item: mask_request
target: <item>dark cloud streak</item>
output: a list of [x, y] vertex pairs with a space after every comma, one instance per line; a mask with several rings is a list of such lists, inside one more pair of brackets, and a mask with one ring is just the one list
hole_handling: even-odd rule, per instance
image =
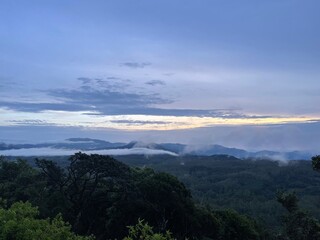
[[126, 63], [122, 63], [121, 66], [123, 66], [136, 69], [140, 68], [144, 68], [151, 65], [151, 63], [147, 62], [124, 62]]
[[69, 103], [63, 102], [65, 103], [37, 103], [17, 102], [12, 102], [0, 101], [0, 107], [6, 108], [17, 111], [26, 112], [39, 112], [47, 110], [62, 111], [89, 111], [94, 109], [94, 108], [84, 104], [77, 104], [77, 105]]
[[91, 83], [92, 79], [91, 78], [83, 77], [78, 77], [80, 78], [76, 78], [84, 84], [88, 84]]
[[151, 80], [146, 82], [145, 83], [145, 84], [153, 86], [159, 85], [163, 86], [167, 84], [163, 81], [161, 80]]
[[[12, 123], [13, 123], [17, 125], [37, 125], [35, 126], [42, 125], [48, 125], [48, 122], [43, 120], [35, 119], [25, 119], [23, 120], [12, 120], [6, 121]], [[51, 123], [50, 125], [52, 125]]]
[[[0, 101], [0, 107], [11, 109], [16, 111], [33, 112], [39, 112], [47, 110], [60, 111], [84, 111], [88, 115], [147, 115], [170, 116], [186, 116], [209, 117], [236, 118], [252, 118], [271, 117], [269, 116], [249, 116], [237, 113], [236, 110], [228, 109], [215, 109], [211, 110], [203, 109], [166, 109], [154, 106], [173, 103], [173, 100], [163, 97], [158, 94], [142, 93], [137, 93], [132, 90], [129, 90], [130, 84], [128, 84], [128, 80], [115, 77], [109, 77], [106, 79], [97, 78], [79, 77], [78, 80], [82, 83], [80, 87], [76, 89], [54, 89], [42, 91], [52, 99], [59, 102], [38, 102]], [[166, 84], [161, 80], [152, 80], [144, 83], [153, 86]]]

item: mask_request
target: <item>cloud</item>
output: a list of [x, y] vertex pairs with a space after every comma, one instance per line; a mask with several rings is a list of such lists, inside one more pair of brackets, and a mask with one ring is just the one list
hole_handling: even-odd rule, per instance
[[114, 77], [113, 79], [109, 78], [106, 79], [108, 80], [103, 80], [101, 79], [96, 81], [96, 85], [94, 85], [100, 89], [103, 88], [110, 90], [119, 90], [123, 91], [129, 87], [131, 86], [131, 80], [127, 79], [118, 78]]
[[[36, 119], [26, 119], [22, 120], [9, 120], [6, 122], [14, 123], [16, 125], [25, 125], [23, 126], [32, 125], [38, 126], [41, 125], [48, 125], [48, 122], [44, 120]], [[51, 123], [50, 125], [52, 125]]]
[[151, 65], [151, 63], [147, 62], [124, 62], [126, 63], [122, 63], [121, 66], [123, 66], [136, 69], [139, 68], [144, 68]]
[[163, 121], [150, 121], [134, 120], [112, 120], [109, 122], [121, 124], [136, 125], [144, 125], [148, 124], [155, 125], [164, 125], [172, 123], [173, 122]]
[[100, 79], [84, 77], [77, 78], [83, 83], [78, 89], [53, 89], [45, 91], [46, 94], [60, 102], [61, 103], [8, 103], [0, 102], [0, 106], [3, 105], [12, 109], [19, 110], [33, 111], [50, 110], [77, 111], [94, 111], [104, 115], [127, 114], [147, 114], [151, 112], [155, 112], [157, 108], [150, 108], [151, 105], [158, 105], [172, 103], [171, 99], [162, 98], [159, 94], [140, 93], [136, 93], [128, 89], [130, 86], [130, 80], [116, 77], [109, 77], [106, 79]]
[[81, 77], [77, 78], [81, 83], [80, 89], [81, 88], [87, 91], [91, 88], [102, 89], [102, 88], [110, 90], [115, 90], [115, 89], [124, 91], [123, 90], [131, 86], [131, 80], [118, 77], [116, 77], [110, 76], [112, 77], [102, 78], [97, 78]]
[[[70, 89], [63, 88], [59, 89], [51, 89], [43, 91], [50, 100], [46, 102], [16, 101], [8, 101], [0, 100], [0, 107], [23, 112], [39, 112], [48, 110], [59, 111], [68, 111], [72, 112], [81, 111], [87, 111], [86, 115], [135, 115], [133, 114], [148, 115], [177, 116], [225, 116], [227, 111], [217, 110], [178, 109], [166, 109], [159, 107], [154, 107], [155, 105], [160, 106], [164, 104], [169, 104], [174, 102], [174, 100], [163, 97], [155, 93], [136, 93], [131, 87], [131, 80], [111, 76], [104, 79], [100, 78], [81, 77], [77, 78], [81, 83], [80, 88]], [[160, 80], [153, 80], [145, 83], [151, 85], [161, 85], [166, 84]]]
[[116, 77], [111, 76], [106, 78], [109, 80], [120, 80], [122, 78]]
[[51, 96], [59, 98], [64, 99], [69, 103], [78, 104], [82, 105], [83, 104], [92, 105], [98, 108], [102, 109], [106, 106], [108, 107], [112, 106], [117, 107], [117, 106], [134, 107], [139, 107], [146, 106], [150, 104], [165, 104], [173, 102], [169, 99], [165, 99], [156, 94], [142, 94], [118, 91], [111, 91], [107, 89], [96, 89], [88, 86], [85, 90], [81, 89], [73, 90], [59, 89], [49, 90], [48, 93]]
[[32, 112], [36, 113], [48, 110], [55, 111], [77, 112], [82, 111], [84, 115], [93, 115], [97, 116], [108, 115], [143, 115], [166, 116], [174, 116], [181, 117], [185, 116], [192, 117], [212, 117], [226, 119], [264, 119], [272, 118], [272, 116], [254, 116], [237, 113], [235, 110], [221, 109], [180, 109], [172, 108], [172, 109], [156, 107], [150, 107], [153, 105], [159, 105], [171, 103], [174, 101], [173, 100], [163, 98], [156, 94], [141, 94], [104, 90], [96, 90], [88, 86], [75, 90], [59, 89], [51, 90], [47, 93], [61, 101], [58, 103], [48, 103], [42, 102], [38, 103], [20, 102], [14, 102], [0, 101], [0, 108], [9, 109], [21, 112]]
[[80, 77], [76, 79], [80, 81], [84, 84], [88, 84], [91, 83], [92, 79], [85, 77]]
[[61, 103], [46, 103], [42, 102], [38, 103], [20, 102], [14, 102], [0, 101], [0, 107], [22, 112], [39, 112], [47, 110], [60, 111], [68, 111], [72, 112], [83, 111], [90, 111], [85, 115], [132, 115], [136, 114], [143, 115], [174, 116], [198, 116], [202, 117], [207, 116], [217, 116], [221, 117], [226, 116], [226, 112], [219, 110], [208, 110], [186, 109], [169, 109], [150, 107], [150, 105], [157, 104], [157, 105], [166, 104], [173, 102], [172, 100], [163, 98], [156, 94], [138, 94], [104, 90], [92, 90], [89, 86], [87, 89], [83, 88], [76, 90], [67, 90], [63, 89], [57, 90], [50, 90], [49, 94], [60, 99]]
[[[212, 117], [231, 118], [245, 119], [246, 115], [234, 113], [231, 117], [230, 110], [226, 111], [218, 109], [216, 110], [212, 110], [190, 109], [174, 109], [154, 108], [146, 106], [144, 107], [132, 107], [120, 106], [117, 108], [108, 109], [102, 108], [104, 109], [96, 108], [96, 109], [102, 111], [99, 113], [84, 113], [90, 115], [125, 115], [123, 114], [130, 115], [143, 115], [166, 116], [173, 116], [182, 117], [184, 116], [189, 117]], [[252, 116], [252, 118], [258, 118], [257, 116]], [[260, 118], [267, 118], [265, 115]], [[249, 115], [248, 118], [251, 118]]]
[[[205, 122], [206, 127], [211, 124], [245, 124], [249, 122], [253, 124], [266, 124], [269, 122], [282, 124], [287, 120], [278, 118], [272, 120], [273, 116], [260, 116], [242, 114], [238, 109], [190, 109], [164, 108], [163, 105], [173, 104], [175, 100], [168, 98], [156, 93], [144, 92], [136, 92], [130, 80], [111, 76], [106, 78], [101, 78], [79, 77], [81, 84], [78, 88], [68, 89], [69, 88], [51, 89], [43, 91], [40, 94], [46, 94], [46, 101], [16, 101], [0, 100], [0, 108], [12, 110], [19, 112], [41, 113], [47, 111], [79, 112], [83, 115], [97, 117], [116, 115], [134, 115], [157, 116], [196, 117], [200, 118], [196, 122]], [[137, 120], [141, 122], [122, 122], [122, 124], [135, 125], [152, 125], [146, 118], [144, 123], [138, 119], [130, 119]], [[156, 85], [166, 84], [160, 80], [152, 80], [144, 84]], [[206, 120], [207, 117], [216, 118], [215, 120]], [[152, 120], [154, 126], [158, 120]], [[159, 125], [165, 125], [160, 120]], [[303, 121], [298, 118], [298, 122]], [[23, 120], [22, 122], [15, 124], [23, 124]], [[120, 119], [124, 121], [129, 119]], [[294, 120], [290, 119], [291, 123]], [[245, 121], [250, 119], [252, 121]], [[26, 122], [24, 124], [31, 124]]]
[[160, 80], [152, 80], [145, 82], [145, 84], [153, 86], [160, 85], [166, 85], [164, 81]]
[[9, 109], [22, 112], [39, 112], [47, 110], [60, 111], [83, 111], [90, 110], [88, 109], [94, 110], [94, 106], [89, 106], [85, 104], [74, 104], [65, 102], [59, 103], [50, 103], [42, 102], [38, 103], [20, 102], [14, 102], [0, 101], [0, 107]]
[[[66, 149], [44, 148], [31, 148], [27, 149], [18, 149], [6, 150], [0, 151], [0, 155], [9, 156], [62, 156], [71, 155], [81, 150], [77, 149], [72, 150]], [[174, 153], [169, 151], [153, 149], [143, 148], [134, 148], [130, 149], [121, 149], [99, 150], [87, 150], [83, 151], [83, 150], [80, 151], [89, 154], [115, 155], [169, 155], [176, 156], [178, 155]]]

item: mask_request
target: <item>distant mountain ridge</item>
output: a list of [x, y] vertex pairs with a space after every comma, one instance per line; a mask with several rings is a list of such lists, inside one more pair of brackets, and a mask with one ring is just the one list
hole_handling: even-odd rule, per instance
[[233, 156], [239, 158], [263, 158], [285, 160], [307, 160], [311, 158], [313, 154], [308, 152], [295, 151], [289, 152], [282, 152], [263, 150], [265, 151], [251, 152], [242, 149], [225, 147], [220, 145], [195, 146], [176, 143], [146, 143], [135, 141], [127, 143], [116, 142], [114, 143], [99, 139], [85, 138], [68, 138], [64, 142], [56, 143], [23, 144], [12, 144], [0, 143], [0, 156], [2, 151], [23, 149], [46, 148], [59, 149], [85, 151], [100, 150], [125, 149], [134, 149], [138, 148], [145, 149], [161, 150], [180, 155], [195, 155], [200, 156], [223, 155]]
[[28, 144], [10, 144], [0, 143], [0, 151], [3, 150], [19, 149], [26, 148], [24, 149], [35, 148], [44, 148], [49, 147], [59, 149], [69, 149], [90, 150], [112, 149], [115, 149], [121, 146], [125, 145], [125, 143], [113, 143], [106, 141], [97, 139], [85, 138], [68, 138], [70, 139], [66, 139], [66, 142], [56, 143], [50, 143]]

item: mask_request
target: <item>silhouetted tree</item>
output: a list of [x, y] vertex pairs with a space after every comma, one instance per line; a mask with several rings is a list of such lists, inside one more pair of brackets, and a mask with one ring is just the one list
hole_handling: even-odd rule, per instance
[[310, 216], [305, 212], [298, 208], [298, 199], [294, 193], [287, 193], [283, 192], [278, 194], [278, 200], [282, 205], [284, 207], [288, 210], [288, 214], [283, 217], [284, 227], [284, 232], [281, 239], [298, 240], [320, 240], [320, 225], [318, 220]]
[[320, 155], [315, 155], [317, 156], [314, 156], [311, 158], [312, 162], [312, 166], [314, 170], [319, 171], [320, 171]]
[[45, 160], [37, 160], [37, 165], [47, 177], [48, 181], [47, 183], [50, 190], [58, 192], [63, 200], [63, 212], [67, 220], [71, 222], [75, 231], [80, 234], [95, 234], [100, 238], [104, 238], [110, 231], [107, 227], [107, 215], [108, 209], [112, 207], [113, 202], [126, 197], [126, 193], [129, 188], [130, 182], [130, 168], [108, 156], [104, 156], [95, 154], [89, 155], [81, 153], [77, 153], [69, 158], [70, 164], [65, 171], [52, 162]]

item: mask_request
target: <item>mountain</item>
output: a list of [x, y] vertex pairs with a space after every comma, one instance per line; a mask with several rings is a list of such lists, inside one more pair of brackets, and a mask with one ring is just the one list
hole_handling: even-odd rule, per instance
[[[132, 154], [156, 154], [190, 155], [202, 156], [223, 155], [228, 155], [243, 159], [245, 158], [285, 160], [306, 160], [311, 158], [313, 154], [308, 152], [295, 151], [289, 152], [282, 152], [263, 150], [265, 151], [251, 152], [242, 149], [225, 147], [220, 145], [195, 146], [176, 143], [147, 143], [135, 141], [124, 143], [118, 142], [114, 143], [98, 139], [84, 138], [69, 138], [62, 142], [58, 143], [21, 144], [10, 144], [0, 143], [0, 155], [9, 155], [13, 152], [9, 150], [34, 149], [49, 149], [51, 153], [55, 150], [69, 150], [68, 153], [71, 151], [91, 151], [118, 150], [116, 151], [104, 152], [104, 154], [113, 154], [117, 155], [128, 154], [128, 151], [120, 151], [123, 150], [131, 150]], [[57, 155], [63, 154], [63, 151], [57, 151]], [[67, 151], [65, 151], [65, 155], [67, 155]]]
[[249, 153], [247, 151], [240, 149], [234, 148], [230, 148], [219, 145], [209, 145], [207, 146], [199, 147], [193, 150], [192, 151], [192, 147], [188, 147], [191, 149], [186, 153], [193, 155], [200, 155], [204, 156], [217, 155], [229, 155], [234, 156], [240, 158], [244, 158], [248, 157]]
[[147, 143], [135, 141], [133, 141], [129, 143], [118, 148], [126, 149], [124, 148], [146, 148], [151, 149], [162, 150], [172, 152], [178, 154], [183, 154], [184, 152], [187, 147], [187, 145], [175, 143], [163, 143], [159, 144], [155, 143]]
[[42, 148], [49, 148], [47, 147], [58, 149], [62, 149], [89, 150], [93, 150], [112, 149], [116, 149], [126, 144], [124, 143], [113, 143], [106, 141], [97, 139], [85, 138], [68, 138], [70, 139], [66, 139], [64, 142], [58, 143], [50, 143], [28, 144], [10, 144], [0, 143], [0, 151], [2, 150], [21, 149]]

